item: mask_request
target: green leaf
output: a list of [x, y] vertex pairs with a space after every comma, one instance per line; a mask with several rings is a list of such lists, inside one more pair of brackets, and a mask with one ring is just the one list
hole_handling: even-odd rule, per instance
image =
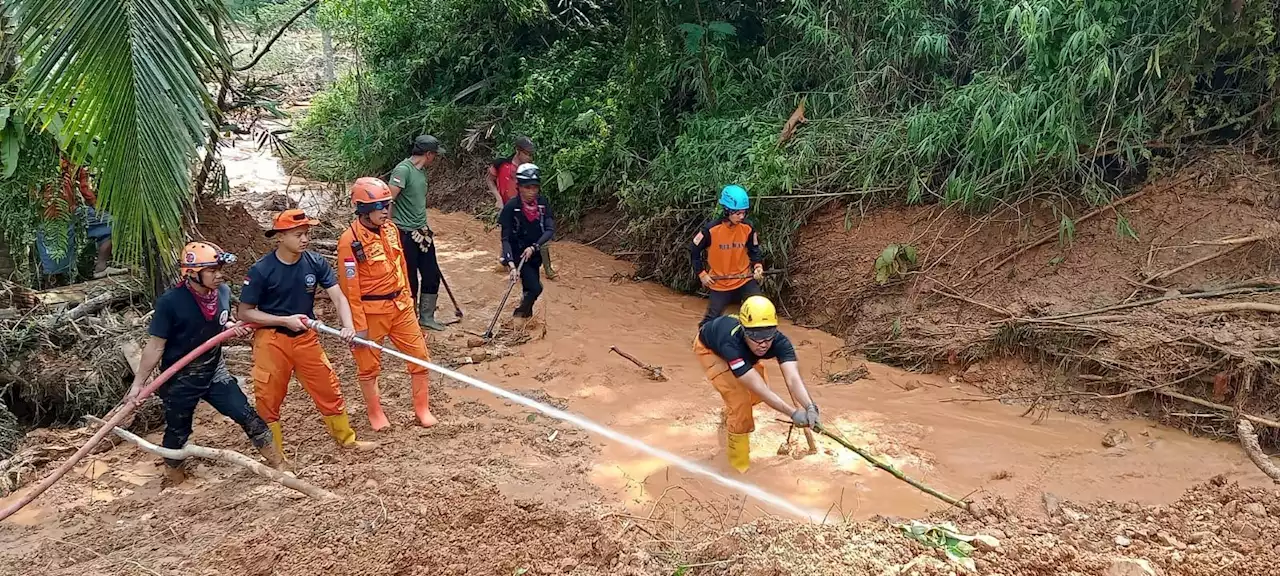
[[687, 54], [692, 55], [697, 54], [700, 50], [702, 40], [706, 32], [706, 28], [700, 25], [692, 23], [683, 23], [678, 26], [685, 34], [685, 49]]
[[567, 170], [558, 170], [556, 174], [558, 190], [564, 192], [573, 186], [575, 182], [572, 173]]
[[917, 264], [917, 250], [913, 245], [909, 245], [909, 244], [902, 247], [902, 252], [908, 262], [912, 265]]
[[724, 36], [736, 36], [736, 30], [734, 26], [726, 22], [720, 21], [713, 21], [707, 25], [707, 29], [717, 34]]
[[205, 137], [212, 102], [203, 80], [229, 61], [225, 48], [214, 37], [210, 20], [221, 23], [227, 12], [218, 0], [23, 0], [17, 37], [24, 39], [20, 51], [28, 82], [20, 92], [38, 118], [62, 114], [60, 133], [86, 154], [97, 140], [94, 163], [98, 178], [98, 207], [114, 219], [114, 258], [137, 265], [147, 258], [171, 259], [183, 241], [183, 215], [190, 202], [190, 168]]
[[4, 138], [0, 145], [0, 161], [3, 165], [3, 171], [0, 177], [7, 178], [11, 177], [16, 171], [18, 167], [18, 155], [20, 150], [20, 146], [17, 138], [10, 136]]
[[8, 107], [0, 107], [0, 133], [4, 130], [7, 124], [7, 121], [11, 113], [11, 109]]
[[536, 414], [531, 413], [527, 416], [526, 420], [527, 422], [531, 423], [535, 422], [536, 418]]

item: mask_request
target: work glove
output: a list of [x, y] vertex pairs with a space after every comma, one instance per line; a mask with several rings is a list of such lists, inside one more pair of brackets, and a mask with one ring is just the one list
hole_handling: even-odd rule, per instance
[[758, 283], [763, 282], [764, 276], [764, 267], [760, 264], [755, 264], [753, 272], [753, 277]]
[[422, 230], [412, 230], [410, 233], [413, 240], [424, 251], [428, 250], [431, 246], [433, 242], [433, 235], [429, 229], [426, 229], [427, 233], [425, 235]]
[[795, 410], [791, 415], [793, 424], [795, 426], [807, 428], [813, 428], [820, 427], [819, 422], [819, 415], [817, 405], [811, 405], [810, 407]]

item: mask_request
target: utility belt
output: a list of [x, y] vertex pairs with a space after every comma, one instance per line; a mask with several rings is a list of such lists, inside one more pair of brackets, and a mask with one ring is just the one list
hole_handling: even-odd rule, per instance
[[360, 301], [385, 301], [394, 300], [399, 297], [402, 291], [398, 290], [390, 293], [371, 295], [360, 295]]

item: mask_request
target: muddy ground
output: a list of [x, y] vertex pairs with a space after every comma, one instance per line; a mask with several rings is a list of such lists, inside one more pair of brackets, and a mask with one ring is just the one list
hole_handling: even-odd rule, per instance
[[[332, 444], [307, 397], [295, 384], [283, 413], [286, 449], [301, 477], [344, 496], [340, 503], [318, 504], [225, 464], [200, 463], [188, 484], [162, 487], [156, 459], [125, 445], [95, 457], [0, 529], [0, 566], [5, 574], [674, 574], [745, 574], [947, 574], [961, 572], [928, 548], [902, 536], [887, 518], [954, 517], [946, 508], [824, 439], [818, 454], [779, 450], [787, 441], [787, 427], [758, 410], [751, 471], [740, 477], [818, 513], [818, 523], [789, 518], [710, 482], [450, 380], [433, 377], [432, 403], [441, 424], [428, 430], [414, 427], [406, 375], [399, 363], [386, 361], [383, 402], [395, 427], [389, 433], [373, 434], [365, 418], [350, 356], [339, 343], [325, 343], [340, 372], [356, 432], [383, 445], [373, 453], [343, 453]], [[1235, 445], [1190, 437], [1180, 431], [1118, 414], [1109, 422], [1054, 413], [1038, 421], [1004, 404], [955, 402], [982, 393], [963, 381], [903, 371], [839, 354], [846, 342], [823, 332], [787, 325], [785, 329], [799, 346], [802, 368], [829, 425], [943, 491], [982, 500], [983, 520], [955, 517], [963, 530], [986, 532], [1002, 540], [999, 549], [976, 552], [980, 574], [1101, 574], [1117, 557], [1145, 558], [1162, 574], [1271, 574], [1279, 557], [1280, 499]], [[718, 398], [702, 377], [689, 348], [705, 301], [624, 279], [631, 266], [579, 243], [553, 245], [558, 273], [529, 323], [510, 320], [510, 301], [495, 343], [476, 345], [505, 285], [496, 265], [497, 233], [468, 215], [432, 213], [445, 274], [465, 314], [461, 323], [430, 337], [433, 360], [521, 394], [556, 405], [726, 473], [716, 430]], [[192, 443], [250, 451], [248, 443], [233, 424], [202, 405]], [[270, 249], [234, 220], [235, 230], [205, 229], [206, 236], [246, 251]], [[668, 381], [656, 381], [609, 350], [613, 345], [663, 369]], [[249, 350], [243, 341], [228, 349], [233, 373], [248, 374]], [[867, 367], [861, 378], [831, 379]], [[327, 302], [321, 302], [321, 317], [334, 321]], [[453, 316], [446, 299], [438, 316]], [[1126, 439], [1105, 448], [1105, 437]]]

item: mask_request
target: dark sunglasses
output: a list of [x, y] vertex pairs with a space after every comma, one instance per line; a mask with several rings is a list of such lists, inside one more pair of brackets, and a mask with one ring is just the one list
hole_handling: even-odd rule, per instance
[[358, 213], [366, 214], [371, 212], [389, 209], [392, 205], [392, 200], [383, 200], [381, 201], [366, 203], [361, 203], [357, 205]]

